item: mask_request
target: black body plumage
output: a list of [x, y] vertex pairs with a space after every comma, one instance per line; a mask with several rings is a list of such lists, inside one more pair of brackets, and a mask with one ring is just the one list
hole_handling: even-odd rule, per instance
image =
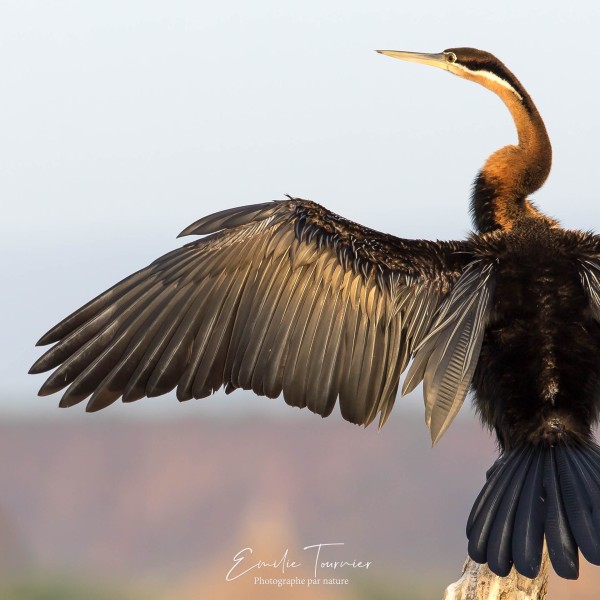
[[226, 393], [241, 387], [269, 397], [283, 396], [287, 403], [327, 417], [338, 401], [343, 418], [366, 426], [379, 415], [380, 427], [391, 413], [402, 373], [413, 358], [401, 391], [408, 393], [423, 381], [426, 421], [435, 444], [453, 421], [470, 388], [483, 423], [496, 433], [501, 453], [471, 511], [467, 527], [470, 556], [504, 577], [514, 565], [521, 574], [534, 578], [539, 571], [544, 537], [556, 572], [566, 578], [578, 577], [578, 549], [593, 564], [600, 564], [600, 451], [591, 434], [600, 408], [600, 236], [561, 229], [556, 221], [541, 214], [527, 198], [542, 185], [550, 170], [551, 150], [545, 127], [530, 97], [512, 73], [490, 53], [462, 47], [433, 55], [383, 51], [391, 56], [436, 65], [491, 89], [507, 104], [517, 127], [520, 143], [497, 150], [488, 160], [474, 183], [471, 206], [476, 232], [467, 240], [446, 242], [404, 239], [374, 231], [345, 219], [312, 202], [296, 198], [230, 209], [199, 219], [180, 234], [206, 236], [173, 251], [120, 282], [59, 323], [40, 339], [39, 345], [54, 344], [31, 368], [31, 374], [54, 370], [40, 390], [41, 396], [65, 390], [59, 405], [72, 406], [88, 398], [87, 411], [97, 411], [121, 398], [125, 403], [175, 390], [180, 401], [205, 397], [224, 386]]
[[476, 406], [484, 422], [495, 431], [503, 455], [488, 477], [488, 481], [472, 510], [467, 527], [470, 557], [479, 562], [488, 562], [492, 572], [506, 576], [514, 563], [519, 572], [533, 578], [540, 568], [544, 534], [547, 540], [553, 566], [561, 577], [576, 578], [578, 574], [578, 547], [589, 562], [600, 564], [600, 474], [599, 449], [594, 443], [591, 429], [597, 420], [600, 406], [598, 365], [600, 360], [600, 324], [590, 307], [590, 292], [585, 283], [583, 263], [596, 253], [598, 240], [593, 236], [552, 228], [538, 219], [530, 219], [493, 241], [485, 252], [495, 261], [494, 307], [488, 323], [473, 381]]
[[[600, 406], [598, 395], [599, 375], [596, 365], [600, 364], [600, 326], [590, 307], [590, 298], [582, 279], [584, 255], [582, 251], [589, 243], [592, 247], [598, 242], [593, 236], [549, 227], [538, 219], [531, 219], [512, 229], [510, 233], [494, 236], [486, 240], [482, 254], [494, 263], [494, 301], [473, 381], [477, 407], [485, 423], [494, 428], [502, 450], [512, 450], [524, 441], [557, 443], [566, 435], [574, 439], [589, 440]], [[548, 425], [555, 417], [563, 425], [554, 429]]]

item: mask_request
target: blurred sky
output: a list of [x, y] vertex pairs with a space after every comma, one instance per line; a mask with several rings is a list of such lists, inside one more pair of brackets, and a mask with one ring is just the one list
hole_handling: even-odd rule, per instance
[[[600, 84], [596, 75], [599, 4], [594, 2], [510, 1], [499, 3], [430, 0], [422, 3], [395, 0], [191, 1], [107, 0], [99, 2], [4, 0], [0, 6], [0, 132], [0, 191], [3, 206], [0, 233], [2, 343], [0, 347], [0, 412], [14, 415], [59, 416], [82, 414], [82, 407], [58, 412], [58, 396], [42, 399], [34, 396], [44, 377], [25, 374], [40, 352], [33, 343], [53, 324], [116, 281], [180, 244], [174, 236], [201, 215], [237, 205], [281, 198], [286, 193], [312, 199], [353, 220], [404, 237], [461, 238], [469, 231], [468, 202], [471, 181], [488, 154], [516, 138], [507, 110], [492, 93], [441, 71], [396, 61], [372, 52], [377, 48], [437, 52], [451, 46], [474, 46], [495, 52], [523, 82], [543, 114], [554, 146], [554, 169], [546, 186], [535, 196], [539, 206], [569, 227], [589, 229], [600, 223], [599, 190], [596, 181], [599, 128]], [[141, 405], [111, 407], [112, 415], [163, 413], [182, 415], [174, 399], [160, 399]], [[272, 401], [257, 400], [249, 406], [282, 406]], [[202, 400], [203, 406], [223, 406], [222, 401]]]

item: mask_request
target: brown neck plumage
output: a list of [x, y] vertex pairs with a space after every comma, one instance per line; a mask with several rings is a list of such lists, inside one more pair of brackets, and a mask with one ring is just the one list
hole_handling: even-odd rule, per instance
[[474, 72], [472, 79], [495, 92], [503, 101], [511, 113], [518, 133], [518, 144], [503, 147], [490, 156], [474, 182], [471, 209], [476, 228], [482, 233], [498, 230], [510, 230], [520, 220], [530, 218], [543, 219], [551, 225], [556, 223], [540, 213], [528, 200], [528, 195], [540, 188], [550, 172], [552, 153], [550, 141], [543, 122], [530, 97], [520, 84], [514, 88], [492, 78], [480, 78]]

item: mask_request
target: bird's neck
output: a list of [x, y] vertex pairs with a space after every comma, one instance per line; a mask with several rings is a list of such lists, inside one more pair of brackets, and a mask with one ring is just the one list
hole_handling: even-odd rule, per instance
[[480, 233], [512, 229], [516, 222], [525, 218], [533, 218], [544, 219], [551, 224], [555, 222], [540, 213], [528, 200], [528, 196], [542, 186], [550, 171], [552, 154], [550, 141], [543, 122], [535, 106], [523, 88], [519, 88], [519, 94], [502, 86], [486, 85], [500, 96], [511, 113], [518, 133], [518, 144], [503, 147], [490, 156], [474, 182], [471, 209], [475, 226]]

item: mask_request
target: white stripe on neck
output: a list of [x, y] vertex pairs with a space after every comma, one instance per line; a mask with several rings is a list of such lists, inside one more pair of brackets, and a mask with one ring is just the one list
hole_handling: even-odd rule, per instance
[[478, 74], [489, 80], [499, 84], [509, 90], [517, 96], [519, 100], [523, 100], [523, 97], [505, 80], [494, 73], [490, 71], [486, 70], [478, 70], [474, 71], [462, 65], [459, 66], [466, 71], [475, 75]]

